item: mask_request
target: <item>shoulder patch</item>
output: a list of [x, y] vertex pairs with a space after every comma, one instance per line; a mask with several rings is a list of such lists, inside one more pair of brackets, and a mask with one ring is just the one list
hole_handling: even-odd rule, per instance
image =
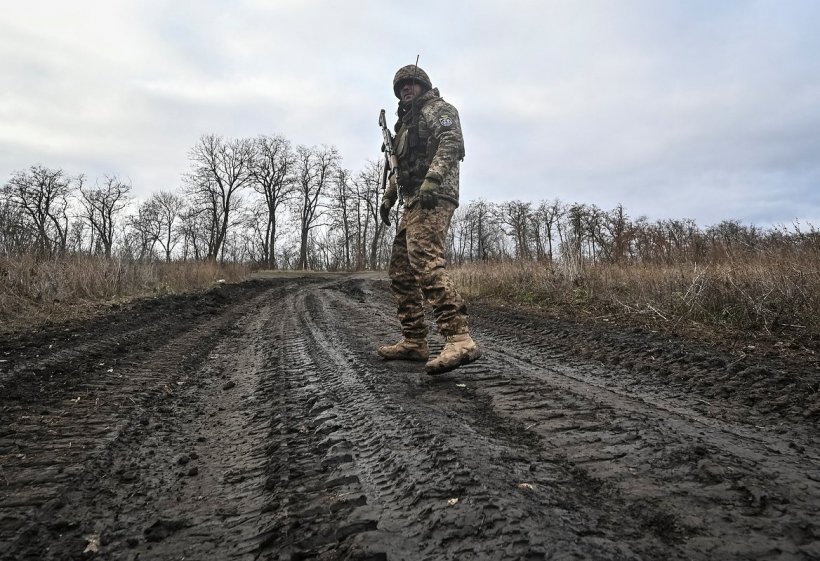
[[442, 126], [447, 127], [452, 126], [453, 122], [452, 118], [448, 115], [444, 114], [446, 115], [442, 115], [439, 119], [439, 122]]

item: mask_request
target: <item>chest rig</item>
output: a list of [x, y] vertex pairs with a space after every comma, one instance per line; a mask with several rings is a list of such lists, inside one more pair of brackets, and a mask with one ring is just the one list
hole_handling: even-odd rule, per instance
[[405, 110], [400, 109], [400, 116], [395, 126], [396, 133], [395, 140], [395, 151], [399, 161], [399, 169], [398, 182], [403, 195], [414, 193], [423, 181], [430, 165], [428, 150], [428, 146], [430, 138], [430, 131], [421, 117], [421, 109], [427, 100], [423, 100], [419, 103], [415, 102]]

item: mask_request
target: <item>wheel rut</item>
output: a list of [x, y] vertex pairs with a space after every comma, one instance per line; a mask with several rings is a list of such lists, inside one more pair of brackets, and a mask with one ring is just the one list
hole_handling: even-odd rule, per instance
[[[0, 559], [11, 559], [389, 559], [605, 559], [819, 559], [820, 452], [814, 421], [796, 422], [792, 407], [766, 411], [682, 382], [663, 385], [653, 371], [597, 361], [594, 354], [569, 352], [589, 343], [588, 327], [475, 304], [471, 309], [473, 332], [484, 353], [482, 360], [437, 378], [424, 375], [422, 363], [381, 361], [375, 348], [400, 336], [386, 283], [369, 277], [312, 277], [255, 281], [197, 297], [162, 299], [73, 327], [1, 342], [0, 383], [13, 390], [0, 395]], [[666, 350], [630, 336], [660, 357]], [[441, 350], [441, 340], [431, 334], [431, 352]]]

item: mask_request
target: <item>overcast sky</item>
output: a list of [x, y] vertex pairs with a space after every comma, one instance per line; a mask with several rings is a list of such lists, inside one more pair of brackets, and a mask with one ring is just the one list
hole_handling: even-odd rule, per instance
[[356, 171], [380, 155], [379, 108], [395, 113], [392, 74], [420, 54], [419, 64], [461, 114], [467, 155], [462, 167], [462, 203], [477, 199], [581, 202], [609, 209], [621, 202], [632, 218], [694, 218], [702, 227], [728, 218], [764, 226], [795, 221], [820, 223], [820, 0], [731, 1], [727, 0], [506, 0], [502, 1], [234, 0], [161, 1], [157, 0], [28, 0], [2, 3], [0, 25], [0, 180], [37, 163], [94, 179], [107, 173], [130, 179], [137, 197], [180, 187], [190, 149], [205, 132], [232, 138], [281, 133], [296, 145], [337, 145], [347, 168]]

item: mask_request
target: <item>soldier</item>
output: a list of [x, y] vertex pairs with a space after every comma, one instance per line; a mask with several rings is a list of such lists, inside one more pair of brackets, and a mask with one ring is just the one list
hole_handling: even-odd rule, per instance
[[[392, 291], [396, 299], [403, 338], [398, 344], [381, 346], [378, 351], [385, 360], [411, 360], [426, 361], [426, 372], [431, 375], [447, 372], [478, 359], [482, 352], [469, 334], [467, 309], [445, 268], [446, 238], [452, 216], [459, 202], [459, 165], [464, 156], [464, 145], [458, 113], [456, 108], [442, 99], [426, 73], [414, 64], [398, 69], [393, 81], [393, 92], [399, 100], [398, 120], [395, 126], [394, 149], [399, 161], [399, 176], [393, 175], [385, 192], [380, 212], [382, 219], [389, 225], [389, 214], [400, 193], [405, 203], [405, 209], [398, 226], [392, 249], [389, 271]], [[431, 304], [439, 331], [445, 338], [445, 345], [439, 356], [428, 361], [427, 327], [423, 307], [424, 299]]]

